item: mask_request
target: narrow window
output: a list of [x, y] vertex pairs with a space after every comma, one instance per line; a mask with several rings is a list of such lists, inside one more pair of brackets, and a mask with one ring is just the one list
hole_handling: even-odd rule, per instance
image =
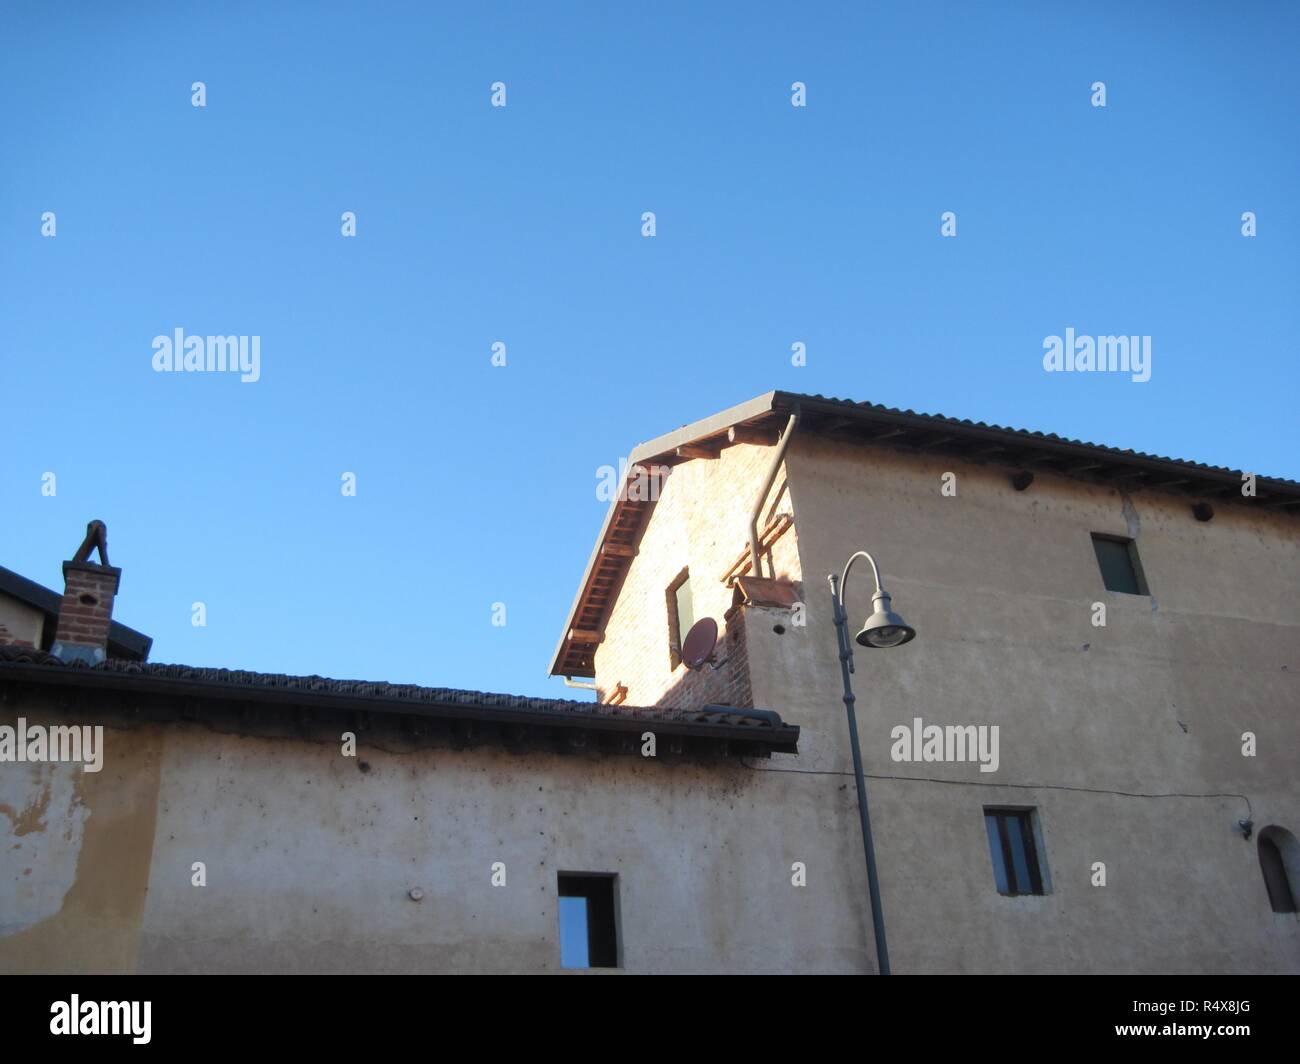
[[1137, 552], [1136, 545], [1133, 540], [1092, 533], [1092, 542], [1106, 590], [1136, 595], [1149, 595]]
[[682, 570], [669, 586], [666, 593], [669, 624], [669, 643], [671, 668], [676, 668], [681, 662], [681, 653], [682, 643], [694, 623], [694, 615], [688, 568]]
[[1300, 845], [1290, 833], [1278, 827], [1270, 826], [1260, 833], [1258, 843], [1258, 853], [1262, 872], [1271, 907], [1275, 913], [1297, 913], [1296, 883], [1293, 883], [1288, 872], [1284, 849], [1300, 850]]
[[615, 875], [590, 873], [560, 873], [558, 879], [561, 961], [562, 968], [618, 968], [618, 949], [615, 904]]
[[1015, 809], [985, 808], [984, 815], [996, 885], [999, 892], [1005, 895], [1040, 895], [1044, 893], [1038, 849], [1034, 832], [1032, 809]]

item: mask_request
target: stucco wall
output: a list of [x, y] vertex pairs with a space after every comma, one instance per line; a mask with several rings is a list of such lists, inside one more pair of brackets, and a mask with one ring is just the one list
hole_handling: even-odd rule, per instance
[[[623, 970], [634, 972], [858, 971], [866, 964], [862, 916], [838, 904], [849, 884], [814, 841], [820, 833], [840, 834], [854, 818], [851, 795], [811, 795], [793, 781], [733, 761], [704, 764], [477, 750], [385, 750], [361, 744], [356, 757], [343, 757], [338, 743], [222, 734], [200, 724], [176, 723], [109, 732], [106, 766], [98, 778], [67, 765], [52, 768], [79, 777], [45, 803], [50, 768], [0, 766], [0, 778], [29, 821], [39, 805], [40, 836], [61, 851], [41, 872], [49, 879], [28, 927], [0, 937], [0, 971], [285, 972], [543, 972], [559, 970], [557, 872], [617, 872]], [[37, 861], [7, 848], [0, 858], [0, 877], [6, 881]], [[33, 704], [0, 715], [55, 720]], [[791, 864], [807, 861], [807, 887], [792, 886]], [[505, 862], [506, 886], [491, 886], [492, 863]], [[193, 864], [205, 863], [206, 886], [193, 886]]]
[[[163, 731], [157, 726], [126, 730], [105, 728], [103, 768], [86, 773], [78, 763], [0, 762], [0, 973], [117, 973], [135, 971], [153, 843]], [[13, 726], [20, 716], [33, 726], [75, 723], [43, 699], [17, 706], [11, 703], [0, 709], [0, 724]]]
[[[797, 437], [787, 458], [810, 621], [779, 636], [750, 623], [750, 663], [755, 699], [802, 726], [800, 767], [843, 773], [851, 770], [826, 576], [862, 547], [876, 554], [896, 607], [919, 631], [915, 642], [897, 649], [856, 651], [855, 687], [867, 772], [952, 782], [868, 780], [891, 954], [898, 971], [1300, 971], [1300, 922], [1270, 911], [1254, 844], [1236, 830], [1236, 820], [1252, 814], [1257, 830], [1273, 822], [1300, 834], [1300, 603], [1300, 526], [1293, 519], [1221, 502], [1211, 523], [1196, 522], [1183, 499], [1151, 492], [1132, 496], [1040, 473], [1028, 492], [1014, 492], [1003, 470]], [[1053, 889], [1044, 897], [1015, 899], [996, 894], [982, 817], [985, 804], [1038, 808]], [[982, 774], [976, 764], [894, 763], [890, 730], [919, 716], [927, 723], [1000, 725], [1000, 767]], [[1089, 533], [1134, 535], [1152, 596], [1138, 597], [1104, 591]], [[869, 572], [855, 568], [848, 593], [853, 622], [865, 616], [872, 588]], [[809, 792], [831, 793], [846, 776], [799, 776]], [[957, 497], [939, 494], [945, 471], [957, 472]], [[1106, 862], [1108, 886], [1090, 885], [1094, 861]], [[1093, 602], [1108, 605], [1107, 627], [1091, 626]], [[1242, 757], [1242, 733], [1258, 736], [1258, 756]], [[1236, 797], [1127, 797], [1116, 793], [1248, 796]], [[866, 899], [865, 872], [853, 868], [859, 898]]]
[[8, 595], [0, 594], [0, 637], [9, 642], [21, 642], [36, 646], [40, 646], [44, 622], [44, 613]]
[[[379, 971], [534, 972], [559, 970], [557, 871], [617, 872], [623, 961], [627, 971], [855, 970], [863, 963], [860, 931], [822, 918], [845, 885], [819, 866], [808, 888], [791, 887], [790, 863], [801, 858], [800, 839], [817, 830], [826, 813], [793, 792], [788, 779], [767, 778], [739, 765], [671, 766], [629, 758], [590, 759], [480, 751], [365, 752], [368, 773], [334, 746], [223, 737], [187, 728], [170, 733], [140, 961], [142, 971]], [[206, 861], [208, 886], [190, 886], [191, 862]], [[506, 864], [506, 887], [491, 886], [491, 865]], [[851, 815], [851, 806], [841, 800], [835, 816]], [[425, 892], [419, 903], [408, 898], [412, 887]]]

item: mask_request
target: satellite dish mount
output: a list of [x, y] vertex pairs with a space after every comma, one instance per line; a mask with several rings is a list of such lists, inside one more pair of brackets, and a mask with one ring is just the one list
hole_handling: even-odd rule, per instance
[[681, 659], [688, 669], [699, 672], [706, 664], [715, 671], [726, 663], [726, 659], [720, 662], [716, 660], [716, 647], [719, 633], [717, 623], [712, 618], [706, 617], [696, 622], [683, 640], [681, 650]]

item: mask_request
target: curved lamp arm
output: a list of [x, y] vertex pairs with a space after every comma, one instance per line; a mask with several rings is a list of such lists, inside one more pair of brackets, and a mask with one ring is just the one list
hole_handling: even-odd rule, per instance
[[[859, 558], [865, 558], [871, 567], [877, 593], [882, 589], [878, 566], [872, 555], [868, 551], [859, 550], [852, 555], [846, 564], [841, 575], [838, 579], [834, 573], [829, 574], [828, 579], [831, 585], [833, 598], [840, 615], [836, 620], [837, 629], [845, 623], [848, 617], [845, 594], [848, 575], [854, 564]], [[855, 673], [851, 642], [845, 639], [842, 645], [849, 673]]]
[[877, 564], [871, 554], [865, 551], [859, 550], [852, 555], [846, 564], [839, 582], [839, 594], [841, 606], [847, 612], [845, 601], [845, 594], [848, 574], [857, 558], [866, 558], [871, 567], [877, 593], [882, 590], [880, 575]]
[[[890, 597], [883, 587], [878, 565], [870, 553], [865, 551], [857, 551], [849, 559], [840, 578], [833, 573], [828, 576], [837, 613], [836, 620], [837, 632], [847, 618], [847, 607], [845, 603], [845, 595], [848, 576], [853, 564], [860, 558], [866, 558], [871, 567], [874, 580], [873, 609], [856, 640], [864, 647], [884, 648], [902, 645], [915, 637], [915, 630], [892, 610]], [[844, 653], [849, 666], [849, 672], [853, 671], [850, 645]]]

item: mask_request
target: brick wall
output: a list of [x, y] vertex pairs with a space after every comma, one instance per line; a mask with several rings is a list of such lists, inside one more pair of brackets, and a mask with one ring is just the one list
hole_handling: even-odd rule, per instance
[[[676, 467], [666, 480], [612, 612], [605, 622], [605, 638], [595, 655], [596, 681], [602, 701], [621, 683], [628, 687], [627, 704], [692, 708], [711, 703], [752, 707], [744, 607], [735, 607], [734, 590], [722, 582], [723, 576], [747, 545], [747, 519], [774, 451], [771, 447], [743, 444], [725, 449], [717, 459], [694, 459]], [[719, 624], [717, 659], [725, 665], [693, 671], [672, 660], [666, 590], [684, 567], [689, 569], [695, 620], [712, 616]], [[765, 574], [792, 580], [801, 579], [795, 529], [790, 528], [764, 557]], [[767, 498], [759, 523], [760, 531], [772, 514], [791, 510], [783, 468]]]

